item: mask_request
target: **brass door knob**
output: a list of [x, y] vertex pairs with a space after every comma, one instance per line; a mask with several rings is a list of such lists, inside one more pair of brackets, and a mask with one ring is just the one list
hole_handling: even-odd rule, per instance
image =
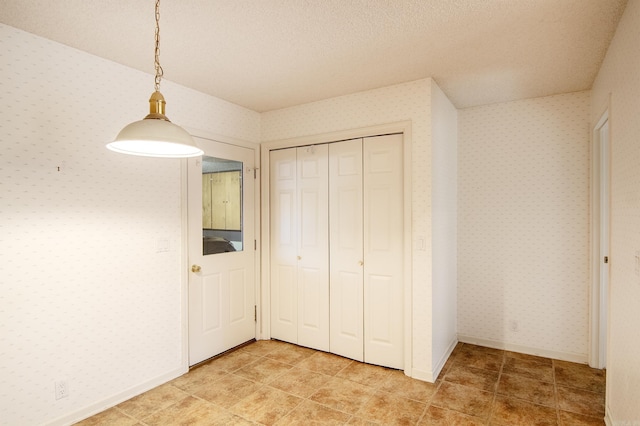
[[201, 266], [197, 265], [194, 264], [193, 266], [192, 264], [191, 271], [195, 273], [201, 272]]
[[365, 263], [361, 260], [358, 262], [359, 266], [363, 266], [364, 264]]

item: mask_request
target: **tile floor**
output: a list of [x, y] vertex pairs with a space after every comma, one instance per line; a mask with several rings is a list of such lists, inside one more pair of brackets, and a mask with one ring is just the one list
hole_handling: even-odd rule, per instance
[[434, 385], [408, 378], [400, 371], [364, 364], [337, 356], [277, 341], [258, 341], [205, 363], [185, 375], [83, 421], [77, 425], [248, 425], [253, 424], [276, 425], [552, 425], [603, 425], [605, 373], [583, 365], [459, 343]]

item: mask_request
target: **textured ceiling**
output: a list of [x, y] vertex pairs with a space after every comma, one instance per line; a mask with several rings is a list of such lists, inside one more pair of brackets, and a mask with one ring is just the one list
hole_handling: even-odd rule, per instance
[[[457, 108], [590, 89], [627, 0], [164, 0], [161, 5], [161, 61], [166, 79], [260, 112], [281, 108], [427, 77], [433, 77]], [[153, 73], [154, 21], [154, 0], [0, 0], [0, 21], [15, 27], [146, 72]]]

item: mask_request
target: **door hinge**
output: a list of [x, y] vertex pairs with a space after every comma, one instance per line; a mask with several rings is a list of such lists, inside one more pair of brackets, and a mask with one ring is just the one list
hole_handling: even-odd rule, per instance
[[257, 322], [257, 305], [254, 305], [254, 322]]
[[258, 168], [255, 168], [253, 169], [254, 173], [254, 179], [257, 179], [257, 174]]
[[257, 240], [254, 240], [254, 251], [258, 250], [257, 249]]
[[609, 258], [608, 256], [604, 256], [604, 263], [607, 264], [609, 263]]

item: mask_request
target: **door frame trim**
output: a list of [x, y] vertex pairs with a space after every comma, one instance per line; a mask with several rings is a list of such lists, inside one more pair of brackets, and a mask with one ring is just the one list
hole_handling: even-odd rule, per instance
[[[608, 315], [608, 306], [603, 307], [601, 281], [601, 265], [600, 252], [601, 232], [600, 196], [601, 170], [600, 166], [601, 158], [600, 130], [605, 123], [609, 122], [609, 152], [611, 148], [611, 103], [609, 97], [605, 106], [600, 114], [598, 120], [592, 129], [590, 146], [591, 156], [591, 170], [590, 174], [591, 188], [591, 200], [590, 204], [591, 216], [591, 245], [590, 249], [591, 279], [589, 317], [589, 350], [588, 361], [590, 366], [594, 368], [604, 368], [606, 356], [600, 354], [606, 354], [608, 329], [603, 337], [601, 330], [603, 319], [603, 308], [605, 309], [604, 315]], [[610, 198], [610, 187], [608, 191]]]
[[412, 318], [412, 202], [411, 183], [412, 121], [397, 122], [346, 130], [265, 142], [260, 145], [261, 153], [261, 161], [260, 168], [262, 181], [261, 190], [261, 232], [262, 274], [261, 303], [262, 309], [258, 309], [262, 327], [259, 339], [267, 339], [271, 338], [269, 321], [270, 315], [270, 241], [269, 226], [270, 220], [269, 199], [270, 185], [269, 154], [271, 150], [296, 147], [391, 134], [403, 133], [403, 155], [404, 235], [403, 265], [404, 296], [404, 371], [407, 376], [412, 376]]
[[[181, 344], [182, 367], [185, 373], [189, 368], [189, 279], [188, 262], [189, 258], [188, 245], [188, 184], [187, 180], [188, 166], [188, 159], [181, 159], [180, 169], [181, 183], [181, 274], [181, 331], [182, 335]], [[256, 173], [254, 192], [254, 204], [256, 211], [254, 218], [255, 238], [257, 242], [254, 254], [255, 273], [254, 280], [255, 301], [258, 312], [255, 330], [255, 335], [257, 340], [261, 328], [260, 303], [261, 299], [260, 288], [261, 270], [260, 272], [261, 245], [259, 240], [261, 236], [260, 225], [260, 184], [261, 178], [260, 173]], [[183, 126], [188, 133], [194, 137], [211, 140], [219, 143], [251, 149], [254, 151], [254, 166], [259, 172], [260, 162], [260, 144], [203, 130]]]

